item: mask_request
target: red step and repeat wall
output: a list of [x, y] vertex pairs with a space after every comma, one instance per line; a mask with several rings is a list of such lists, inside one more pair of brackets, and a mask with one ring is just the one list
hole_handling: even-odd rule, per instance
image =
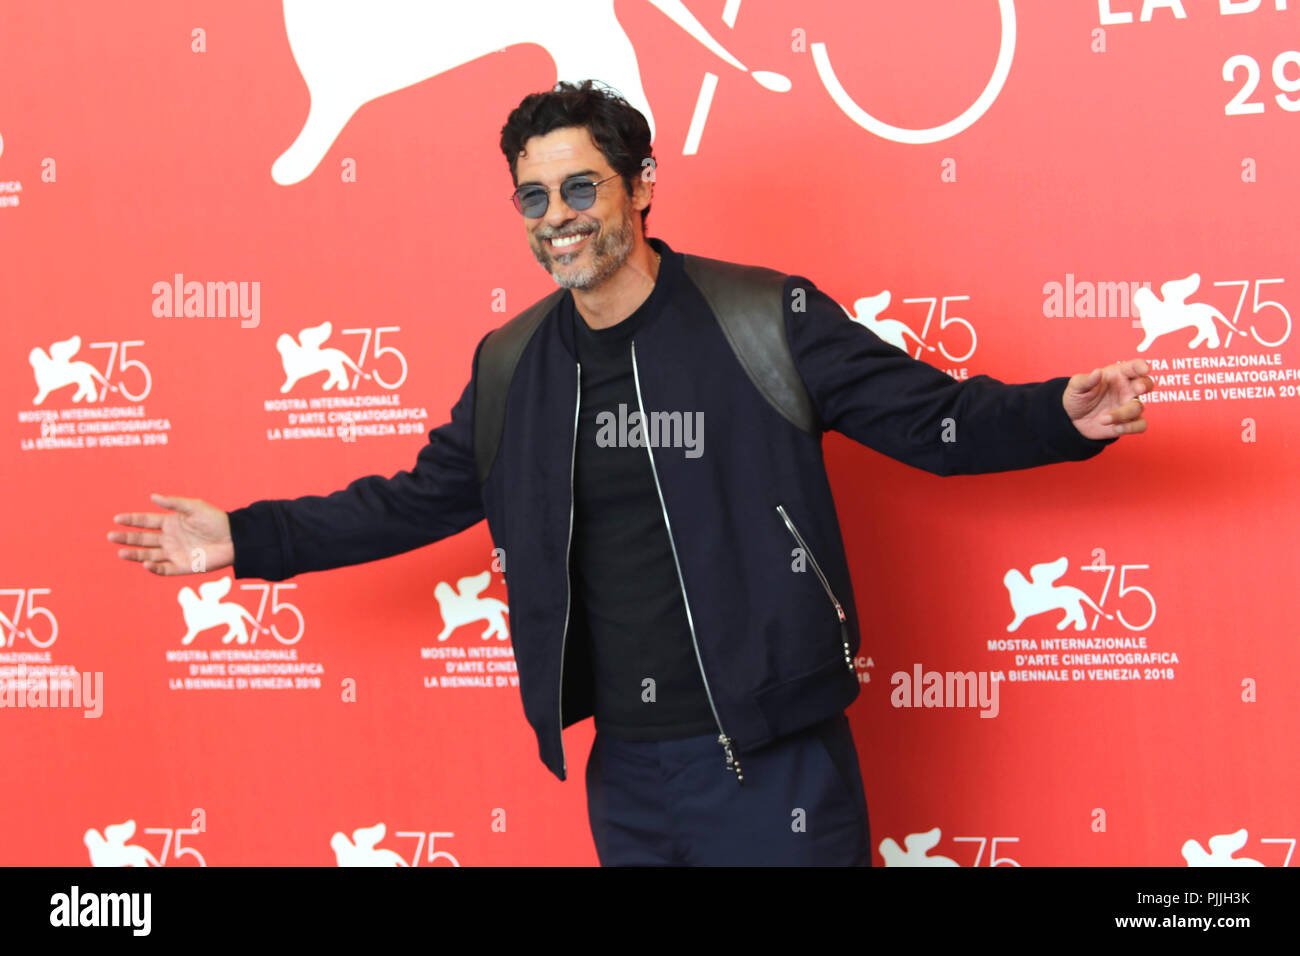
[[[555, 286], [530, 255], [497, 137], [508, 113], [527, 93], [592, 75], [618, 88], [653, 122], [657, 189], [648, 228], [676, 249], [805, 274], [882, 337], [953, 376], [1034, 382], [1141, 355], [1157, 379], [1144, 436], [1124, 438], [1092, 460], [1004, 474], [938, 478], [831, 434], [824, 443], [862, 614], [861, 695], [850, 711], [868, 795], [877, 865], [1290, 865], [1300, 832], [1295, 557], [1300, 291], [1294, 235], [1300, 206], [1300, 3], [1278, 0], [802, 0], [635, 0], [286, 3], [11, 3], [0, 38], [0, 284], [4, 487], [0, 563], [0, 763], [15, 805], [0, 823], [0, 863], [80, 865], [378, 865], [595, 864], [582, 780], [593, 728], [589, 719], [564, 732], [571, 777], [561, 783], [543, 767], [520, 704], [503, 583], [486, 525], [388, 561], [268, 583], [213, 573], [161, 578], [118, 558], [106, 535], [120, 511], [156, 511], [150, 493], [201, 498], [229, 511], [257, 499], [329, 493], [359, 476], [405, 470], [465, 386], [476, 341]], [[975, 675], [974, 699], [953, 699], [951, 674]]]

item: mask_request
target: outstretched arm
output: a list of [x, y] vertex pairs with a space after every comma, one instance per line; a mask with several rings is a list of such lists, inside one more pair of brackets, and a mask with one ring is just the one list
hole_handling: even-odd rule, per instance
[[[279, 580], [302, 573], [373, 561], [417, 548], [457, 533], [485, 518], [473, 451], [474, 373], [470, 380], [451, 413], [451, 421], [430, 431], [428, 443], [419, 451], [414, 468], [387, 478], [377, 475], [360, 478], [330, 495], [258, 501], [229, 513], [235, 576]], [[477, 348], [473, 368], [477, 369]]]
[[[1113, 426], [1096, 422], [1112, 409], [1108, 404], [1085, 423], [1086, 432], [1077, 427], [1064, 403], [1069, 379], [1064, 376], [1029, 384], [1007, 384], [983, 374], [962, 382], [892, 346], [863, 325], [852, 320], [837, 303], [803, 276], [791, 276], [786, 283], [785, 307], [787, 336], [798, 368], [823, 425], [900, 461], [939, 475], [987, 473], [1090, 458], [1118, 438]], [[1107, 394], [1078, 375], [1072, 408], [1101, 408]], [[803, 311], [793, 312], [794, 290], [801, 288]]]

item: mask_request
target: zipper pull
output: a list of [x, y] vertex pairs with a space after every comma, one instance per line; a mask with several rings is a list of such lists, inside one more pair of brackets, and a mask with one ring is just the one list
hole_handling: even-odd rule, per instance
[[849, 638], [846, 621], [846, 616], [840, 603], [837, 600], [835, 607], [840, 623], [846, 665], [849, 671], [854, 672], [855, 670], [850, 648]]
[[723, 748], [725, 757], [725, 767], [729, 770], [734, 770], [737, 775], [738, 785], [743, 786], [743, 774], [740, 763], [733, 749], [733, 741], [724, 735], [720, 734], [717, 740]]

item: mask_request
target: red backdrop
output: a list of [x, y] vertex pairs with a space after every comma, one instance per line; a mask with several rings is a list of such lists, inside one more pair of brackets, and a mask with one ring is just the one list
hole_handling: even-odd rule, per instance
[[[444, 630], [436, 586], [490, 571], [484, 598], [506, 599], [486, 524], [405, 556], [272, 585], [214, 573], [160, 579], [114, 556], [111, 515], [154, 508], [150, 492], [198, 497], [229, 510], [259, 498], [325, 494], [362, 475], [404, 470], [462, 391], [477, 340], [555, 286], [529, 254], [497, 141], [507, 113], [526, 93], [592, 74], [634, 94], [654, 115], [657, 187], [648, 229], [677, 249], [806, 274], [858, 318], [906, 324], [908, 351], [954, 374], [1033, 382], [1141, 354], [1156, 367], [1148, 430], [1086, 463], [941, 480], [831, 434], [825, 447], [863, 618], [862, 695], [850, 711], [866, 784], [877, 863], [1164, 864], [1290, 860], [1297, 832], [1295, 579], [1297, 375], [1296, 156], [1300, 154], [1298, 10], [1273, 0], [810, 2], [606, 2], [561, 4], [360, 4], [352, 21], [323, 4], [138, 3], [127, 17], [103, 4], [16, 4], [0, 37], [0, 198], [4, 503], [0, 503], [0, 764], [22, 804], [0, 822], [0, 864], [312, 864], [594, 864], [581, 772], [594, 730], [589, 720], [566, 730], [570, 781], [545, 771], [519, 701], [508, 640], [481, 637], [486, 620]], [[894, 675], [928, 671], [1001, 673], [996, 719], [973, 707], [899, 707]], [[74, 678], [96, 701], [54, 708], [37, 686]], [[332, 348], [347, 354], [341, 387], [325, 390]], [[216, 623], [242, 621], [250, 641], [224, 643]], [[1034, 565], [1056, 563], [1056, 581], [1026, 582]]]

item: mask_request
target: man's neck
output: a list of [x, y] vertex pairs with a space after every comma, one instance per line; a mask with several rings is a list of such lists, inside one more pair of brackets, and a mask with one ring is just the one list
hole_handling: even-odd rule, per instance
[[593, 329], [609, 328], [628, 318], [650, 295], [654, 288], [659, 268], [659, 256], [647, 241], [639, 241], [621, 267], [596, 288], [588, 290], [573, 289], [575, 307], [588, 326]]

